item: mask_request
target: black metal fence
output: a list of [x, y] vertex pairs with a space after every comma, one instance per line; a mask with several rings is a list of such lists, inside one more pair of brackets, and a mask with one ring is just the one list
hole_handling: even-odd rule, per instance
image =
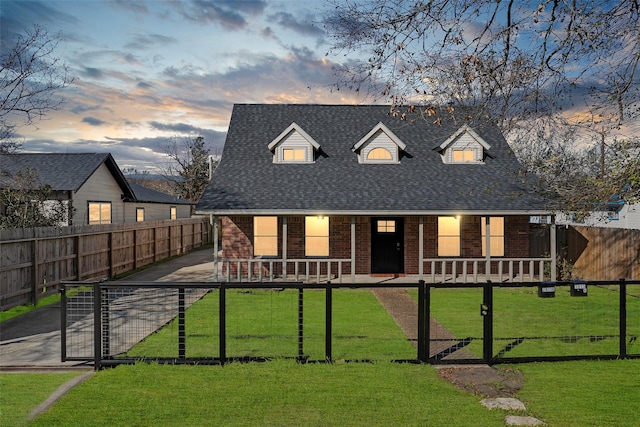
[[[373, 284], [231, 283], [64, 283], [62, 289], [62, 360], [86, 360], [94, 362], [95, 368], [144, 360], [154, 360], [166, 363], [222, 364], [235, 361], [293, 358], [302, 362], [390, 360], [423, 363], [508, 363], [549, 360], [602, 359], [640, 357], [640, 281], [621, 280], [612, 282], [440, 284], [414, 283]], [[390, 297], [410, 294], [412, 304], [386, 313], [371, 291], [377, 289], [393, 290]]]

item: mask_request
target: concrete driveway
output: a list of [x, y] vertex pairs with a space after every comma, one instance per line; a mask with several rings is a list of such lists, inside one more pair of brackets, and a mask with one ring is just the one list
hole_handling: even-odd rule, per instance
[[[63, 368], [86, 367], [88, 362], [61, 362], [60, 304], [57, 303], [0, 323], [0, 371], [33, 368]], [[161, 282], [201, 282], [212, 281], [213, 269], [213, 254], [211, 249], [195, 251], [157, 266], [152, 267], [127, 277], [122, 281]]]

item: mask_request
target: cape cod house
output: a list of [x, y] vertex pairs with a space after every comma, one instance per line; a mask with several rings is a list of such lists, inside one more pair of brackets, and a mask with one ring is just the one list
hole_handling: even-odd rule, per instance
[[[84, 225], [125, 223], [174, 219], [190, 217], [190, 209], [194, 203], [145, 188], [140, 185], [129, 183], [112, 157], [110, 153], [21, 153], [0, 155], [0, 187], [12, 187], [12, 177], [20, 172], [24, 173], [29, 170], [34, 173], [39, 185], [48, 185], [52, 188], [51, 200], [61, 200], [72, 207], [72, 214], [62, 226], [71, 225]], [[5, 215], [5, 207], [0, 204], [0, 213]]]
[[404, 120], [389, 114], [389, 106], [307, 105], [234, 105], [222, 159], [196, 208], [196, 213], [211, 215], [215, 234], [220, 233], [221, 248], [214, 248], [216, 275], [222, 280], [291, 280], [356, 282], [374, 277], [414, 276], [428, 281], [539, 280], [555, 271], [555, 241], [553, 224], [547, 255], [532, 252], [535, 229], [551, 215], [544, 201], [531, 190], [524, 177], [518, 175], [520, 165], [497, 127], [483, 119], [446, 117], [439, 126], [432, 119]]

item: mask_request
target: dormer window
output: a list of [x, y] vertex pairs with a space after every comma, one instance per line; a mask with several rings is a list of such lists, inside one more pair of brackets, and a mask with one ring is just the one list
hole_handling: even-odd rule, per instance
[[367, 160], [392, 160], [392, 155], [388, 149], [380, 147], [378, 147], [369, 151], [367, 155]]
[[470, 163], [483, 164], [490, 148], [489, 144], [467, 125], [464, 125], [455, 133], [435, 149], [440, 152], [443, 162], [449, 164]]
[[453, 162], [475, 162], [477, 157], [475, 149], [453, 149]]
[[400, 163], [400, 152], [405, 150], [406, 146], [398, 137], [381, 122], [372, 129], [372, 130], [353, 146], [352, 150], [358, 154], [358, 163], [382, 164], [387, 163]]
[[279, 135], [268, 145], [268, 149], [273, 152], [273, 162], [285, 164], [291, 163], [296, 164], [315, 163], [316, 154], [320, 149], [320, 145], [299, 126], [295, 123], [293, 123]]

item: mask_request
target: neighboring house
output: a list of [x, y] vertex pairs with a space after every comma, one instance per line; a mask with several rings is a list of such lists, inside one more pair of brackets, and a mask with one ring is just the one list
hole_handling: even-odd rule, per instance
[[[40, 184], [51, 185], [54, 199], [67, 201], [72, 207], [73, 214], [66, 225], [106, 224], [184, 218], [190, 217], [190, 208], [193, 203], [178, 199], [128, 183], [110, 153], [25, 153], [0, 155], [0, 172], [7, 176], [30, 169], [36, 173]], [[0, 210], [4, 214], [4, 207], [0, 206]]]
[[640, 230], [640, 203], [632, 204], [622, 201], [617, 200], [606, 204], [598, 209], [594, 209], [591, 214], [585, 216], [584, 214], [558, 214], [556, 222], [560, 225], [577, 225], [608, 228], [631, 229]]
[[190, 218], [191, 207], [196, 203], [147, 188], [140, 184], [130, 183], [130, 186], [134, 194], [134, 200], [125, 200], [125, 222], [155, 221], [160, 220], [184, 218]]
[[521, 168], [500, 131], [492, 124], [475, 120], [443, 120], [440, 127], [431, 119], [409, 122], [392, 117], [387, 106], [306, 105], [235, 105], [221, 161], [196, 208], [196, 213], [213, 216], [214, 233], [220, 232], [222, 272], [237, 279], [256, 274], [281, 275], [285, 277], [320, 274], [342, 280], [348, 275], [387, 276], [417, 275], [426, 279], [447, 276], [448, 280], [474, 281], [488, 268], [502, 280], [509, 280], [520, 274], [535, 274], [536, 281], [545, 271], [555, 271], [555, 243], [549, 243], [552, 253], [543, 258], [531, 249], [537, 247], [534, 227], [549, 214], [545, 201], [536, 195], [518, 172]]

